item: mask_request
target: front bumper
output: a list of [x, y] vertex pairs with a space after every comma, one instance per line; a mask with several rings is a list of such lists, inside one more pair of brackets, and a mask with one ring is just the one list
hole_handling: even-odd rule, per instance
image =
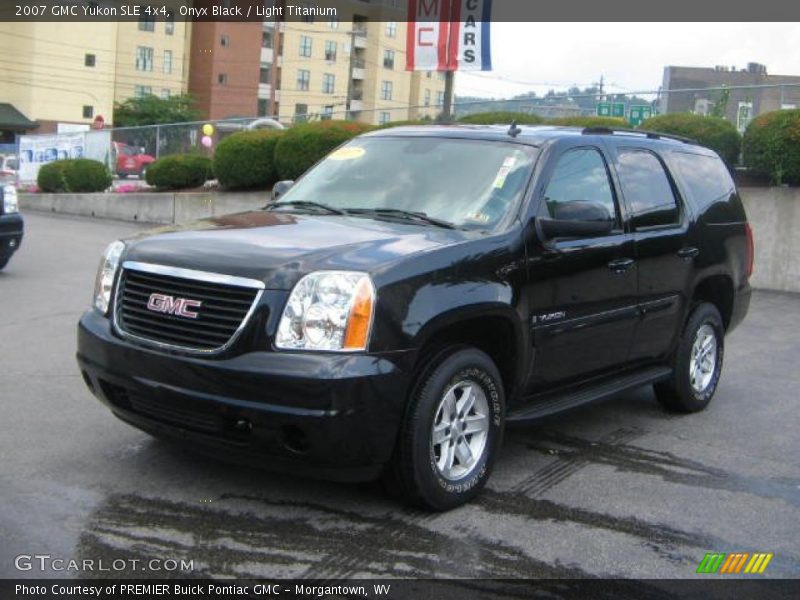
[[119, 418], [154, 435], [180, 440], [214, 456], [264, 467], [345, 480], [364, 480], [376, 477], [392, 455], [408, 392], [411, 356], [407, 352], [382, 355], [266, 352], [252, 352], [229, 358], [197, 358], [141, 347], [114, 335], [109, 320], [92, 310], [84, 314], [78, 326], [78, 363], [88, 387]]
[[0, 214], [0, 260], [10, 257], [19, 247], [22, 241], [24, 230], [24, 224], [22, 216], [16, 212], [12, 214]]

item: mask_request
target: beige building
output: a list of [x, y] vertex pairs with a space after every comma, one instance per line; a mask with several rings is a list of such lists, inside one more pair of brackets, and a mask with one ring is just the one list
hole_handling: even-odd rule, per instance
[[375, 124], [410, 119], [435, 118], [441, 110], [444, 94], [444, 78], [442, 74], [406, 71], [406, 22], [401, 20], [404, 11], [384, 5], [353, 6], [347, 3], [338, 12], [338, 18], [320, 18], [304, 22], [284, 22], [275, 27], [265, 22], [265, 36], [277, 61], [262, 64], [262, 75], [268, 69], [269, 77], [262, 77], [259, 108], [262, 114], [277, 114], [282, 122], [304, 119], [332, 118], [343, 119], [347, 115], [362, 122]]

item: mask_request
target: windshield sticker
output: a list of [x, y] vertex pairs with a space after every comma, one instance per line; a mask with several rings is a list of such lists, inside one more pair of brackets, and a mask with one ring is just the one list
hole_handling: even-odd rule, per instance
[[510, 172], [512, 167], [505, 165], [501, 166], [494, 181], [493, 187], [496, 189], [501, 189], [504, 185], [506, 181], [507, 177]]
[[502, 166], [512, 168], [516, 163], [516, 157], [512, 156], [508, 156], [504, 161]]
[[333, 152], [328, 158], [332, 160], [353, 160], [364, 156], [366, 152], [363, 147], [351, 146], [347, 146], [339, 149]]
[[482, 223], [488, 223], [491, 219], [490, 215], [480, 212], [473, 212], [466, 215], [466, 219], [472, 221]]

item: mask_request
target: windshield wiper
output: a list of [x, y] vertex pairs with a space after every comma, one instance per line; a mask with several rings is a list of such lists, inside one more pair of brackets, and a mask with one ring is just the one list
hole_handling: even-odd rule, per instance
[[310, 201], [298, 200], [296, 201], [279, 202], [268, 205], [265, 209], [268, 210], [274, 210], [281, 207], [295, 207], [323, 211], [328, 214], [341, 215], [346, 215], [345, 211], [321, 203]]
[[424, 223], [447, 229], [456, 229], [455, 225], [447, 221], [442, 220], [429, 216], [423, 212], [408, 211], [399, 209], [387, 208], [355, 208], [351, 209], [343, 209], [346, 214], [362, 214], [403, 219], [420, 223]]

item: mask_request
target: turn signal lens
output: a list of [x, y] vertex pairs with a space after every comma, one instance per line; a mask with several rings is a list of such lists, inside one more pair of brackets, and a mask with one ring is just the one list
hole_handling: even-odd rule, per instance
[[374, 295], [373, 287], [367, 278], [362, 278], [356, 288], [349, 316], [343, 347], [348, 350], [366, 350], [372, 319]]

